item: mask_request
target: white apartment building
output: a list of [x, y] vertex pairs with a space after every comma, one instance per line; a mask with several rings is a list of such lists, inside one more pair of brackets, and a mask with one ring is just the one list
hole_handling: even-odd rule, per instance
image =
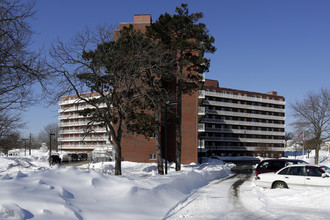
[[285, 136], [285, 98], [276, 94], [278, 92], [260, 93], [224, 88], [220, 88], [217, 81], [213, 80], [206, 80], [203, 91], [202, 89], [199, 96], [204, 98], [199, 108], [199, 138], [198, 140], [200, 152], [206, 152], [223, 156], [248, 156], [279, 157], [284, 156]]
[[[88, 117], [80, 115], [78, 112], [90, 106], [83, 101], [78, 99], [76, 95], [61, 97], [59, 104], [60, 107], [58, 111], [59, 113], [59, 132], [60, 136], [58, 140], [60, 150], [76, 152], [88, 152], [93, 150], [99, 148], [111, 149], [111, 144], [108, 139], [105, 128], [96, 124], [92, 126], [88, 126], [89, 121]], [[90, 92], [83, 95], [87, 97], [93, 97]], [[89, 132], [85, 133], [88, 128]]]

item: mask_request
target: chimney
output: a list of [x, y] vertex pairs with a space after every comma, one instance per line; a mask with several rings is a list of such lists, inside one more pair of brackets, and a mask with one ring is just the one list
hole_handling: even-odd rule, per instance
[[134, 15], [134, 23], [151, 23], [152, 21], [151, 15], [149, 14], [136, 14], [138, 15]]
[[277, 92], [275, 91], [270, 91], [272, 92], [268, 92], [267, 94], [277, 96]]

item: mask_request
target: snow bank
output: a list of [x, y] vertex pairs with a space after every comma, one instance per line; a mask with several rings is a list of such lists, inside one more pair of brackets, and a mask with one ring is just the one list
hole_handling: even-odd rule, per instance
[[80, 168], [73, 167], [63, 168], [56, 166], [49, 168], [45, 155], [41, 154], [33, 157], [0, 158], [0, 219], [84, 219], [162, 219], [171, 208], [189, 196], [191, 192], [203, 186], [216, 179], [226, 177], [231, 174], [230, 169], [233, 165], [211, 161], [201, 166], [194, 165], [184, 166], [181, 172], [176, 172], [169, 168], [169, 175], [157, 175], [156, 170], [156, 164], [122, 162], [123, 176], [113, 176], [114, 168], [114, 162], [93, 164]]

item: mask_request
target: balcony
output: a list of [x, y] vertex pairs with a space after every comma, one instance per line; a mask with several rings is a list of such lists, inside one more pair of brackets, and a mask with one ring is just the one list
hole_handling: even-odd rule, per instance
[[205, 147], [205, 140], [199, 139], [198, 140], [198, 148], [200, 149], [204, 149]]
[[205, 107], [198, 107], [198, 115], [201, 116], [205, 115]]
[[211, 150], [222, 150], [239, 151], [262, 151], [266, 149], [268, 150], [266, 151], [284, 151], [284, 148], [278, 147], [269, 147], [265, 148], [254, 146], [245, 146], [247, 147], [241, 146], [226, 146], [210, 145], [206, 145], [205, 148]]
[[200, 79], [199, 81], [201, 82], [205, 82], [205, 75], [206, 74], [202, 73], [197, 74], [199, 75]]
[[[80, 99], [77, 97], [78, 98], [67, 100], [63, 100], [59, 101], [59, 105], [64, 105], [73, 104], [86, 103], [85, 101]], [[94, 95], [92, 96], [88, 97], [93, 99], [97, 98], [100, 98], [100, 95]]]
[[203, 105], [207, 105], [223, 107], [236, 108], [240, 109], [244, 109], [255, 110], [272, 112], [285, 113], [285, 109], [280, 108], [268, 107], [253, 105], [242, 104], [223, 102], [207, 100], [204, 100]]
[[[58, 111], [59, 113], [66, 112], [74, 112], [81, 111], [88, 108], [93, 109], [96, 107], [89, 105], [85, 106], [73, 105], [75, 106], [65, 107], [61, 107]], [[98, 108], [105, 108], [106, 106], [106, 104], [103, 104], [103, 103], [99, 105]]]
[[59, 140], [57, 141], [62, 142], [77, 142], [98, 141], [106, 141], [107, 139], [107, 137], [65, 137], [63, 138], [61, 137], [57, 139]]
[[205, 132], [205, 124], [199, 123], [198, 124], [198, 132]]
[[251, 101], [255, 102], [259, 102], [272, 104], [285, 105], [285, 101], [284, 101], [269, 99], [262, 98], [252, 97], [238, 95], [228, 94], [220, 93], [216, 92], [206, 91], [206, 96], [216, 97], [232, 99], [239, 100]]
[[285, 132], [268, 131], [256, 130], [238, 129], [230, 129], [218, 128], [214, 128], [206, 127], [204, 132], [224, 133], [240, 134], [255, 135], [259, 135], [276, 136], [285, 136]]
[[59, 120], [74, 119], [82, 119], [89, 118], [89, 116], [84, 116], [77, 114], [73, 114], [69, 115], [59, 115], [58, 118]]
[[[59, 145], [58, 148], [62, 150], [77, 150], [75, 149], [84, 150], [94, 150], [95, 148], [104, 147], [104, 145]], [[110, 144], [109, 146], [105, 146], [107, 147], [111, 146]]]
[[279, 120], [284, 121], [286, 117], [282, 116], [267, 115], [263, 114], [255, 114], [240, 112], [227, 111], [217, 110], [212, 110], [208, 109], [207, 111], [206, 109], [206, 113], [211, 114], [227, 116], [239, 117], [246, 118], [255, 118], [259, 119], [274, 120]]
[[212, 118], [204, 118], [200, 121], [203, 123], [207, 123], [222, 124], [231, 125], [248, 126], [260, 127], [277, 128], [285, 128], [285, 124], [266, 123], [256, 122], [241, 121], [233, 120], [212, 119], [210, 119]]
[[276, 144], [284, 144], [285, 140], [279, 139], [269, 139], [251, 138], [236, 138], [212, 136], [200, 136], [200, 138], [204, 139], [204, 140], [222, 142], [234, 142], [251, 143], [259, 143]]
[[[82, 134], [86, 133], [86, 130], [82, 129], [77, 129], [73, 130], [62, 130], [58, 133], [61, 134]], [[89, 131], [89, 133], [106, 133], [106, 129], [94, 129], [96, 130]]]
[[204, 99], [205, 97], [205, 90], [198, 90], [198, 98], [200, 99]]

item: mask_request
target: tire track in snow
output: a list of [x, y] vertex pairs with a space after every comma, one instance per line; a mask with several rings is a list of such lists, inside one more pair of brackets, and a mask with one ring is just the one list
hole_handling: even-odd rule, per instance
[[[208, 185], [199, 189], [193, 193], [187, 198], [183, 201], [179, 203], [172, 209], [168, 213], [163, 219], [218, 219], [216, 216], [220, 216], [227, 212], [229, 208], [233, 208], [233, 206], [229, 207], [222, 207], [217, 204], [217, 201], [221, 200], [223, 205], [230, 203], [227, 201], [229, 197], [228, 194], [231, 190], [231, 185], [237, 181], [236, 174], [227, 178], [219, 180], [215, 180]], [[227, 184], [221, 184], [225, 182]]]
[[217, 219], [240, 220], [247, 220], [264, 219], [245, 208], [240, 202], [239, 189], [242, 184], [251, 177], [251, 173], [240, 173], [224, 179], [213, 181], [208, 185], [199, 189], [171, 210], [168, 213], [163, 219], [169, 220], [172, 219]]

